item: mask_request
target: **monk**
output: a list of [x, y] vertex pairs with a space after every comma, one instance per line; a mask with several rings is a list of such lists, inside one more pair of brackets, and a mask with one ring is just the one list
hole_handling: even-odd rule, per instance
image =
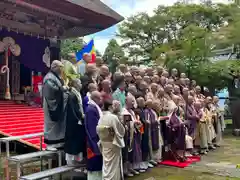
[[[97, 131], [100, 140], [99, 142], [99, 146], [102, 153], [103, 159], [102, 179], [105, 180], [122, 180], [124, 179], [123, 175], [122, 158], [121, 154], [122, 148], [126, 147], [125, 146], [124, 141], [125, 128], [116, 115], [111, 112], [113, 108], [111, 99], [105, 99], [103, 105], [103, 115], [98, 122]], [[114, 108], [115, 113], [119, 113], [115, 110], [121, 110], [118, 108], [119, 109]]]
[[154, 83], [152, 83], [150, 87], [150, 91], [147, 93], [146, 98], [147, 99], [156, 100], [158, 97], [158, 84]]
[[174, 67], [171, 71], [171, 78], [175, 80], [173, 81], [177, 81], [178, 79], [178, 70], [175, 68]]
[[151, 78], [148, 76], [144, 76], [143, 79], [149, 86], [151, 83]]
[[119, 101], [121, 106], [121, 111], [125, 106], [126, 100], [125, 85], [124, 76], [120, 75], [122, 76], [119, 76], [119, 77], [115, 79], [113, 83], [116, 89], [113, 93], [112, 95], [113, 99]]
[[88, 86], [91, 83], [96, 83], [95, 78], [96, 72], [97, 74], [97, 69], [95, 65], [93, 64], [87, 64], [86, 67], [86, 71], [84, 75], [83, 76], [82, 75], [80, 79], [82, 83], [83, 87], [81, 90], [81, 94], [83, 98], [85, 97], [88, 91], [89, 91]]
[[162, 74], [162, 76], [164, 76], [166, 78], [170, 77], [169, 76], [169, 75], [168, 71], [164, 70]]
[[160, 85], [163, 89], [165, 87], [166, 81], [166, 77], [165, 76], [161, 76], [160, 79]]
[[156, 160], [155, 155], [157, 151], [158, 151], [160, 147], [159, 146], [159, 132], [158, 134], [159, 127], [158, 118], [156, 113], [153, 109], [153, 101], [149, 99], [149, 100], [146, 101], [145, 116], [146, 121], [149, 122], [150, 122], [150, 128], [149, 139], [150, 157], [150, 162], [149, 167], [154, 167], [150, 165], [152, 165], [156, 166], [158, 162]]
[[86, 135], [84, 125], [84, 114], [81, 95], [80, 92], [82, 85], [81, 86], [81, 81], [78, 79], [73, 79], [75, 80], [70, 80], [70, 88], [68, 101], [68, 105], [66, 121], [65, 142], [64, 150], [66, 154], [66, 160], [68, 165], [74, 165], [86, 158], [86, 139], [85, 141]]
[[132, 85], [131, 84], [128, 88], [127, 93], [127, 97], [132, 97], [134, 100], [134, 108], [138, 107], [137, 106], [137, 104], [135, 96], [137, 95], [137, 91], [136, 86]]
[[170, 159], [174, 161], [185, 161], [186, 135], [186, 129], [183, 122], [182, 121], [177, 114], [178, 110], [178, 108], [176, 104], [175, 103], [177, 98], [178, 97], [174, 95], [172, 99], [173, 100], [169, 100], [169, 107], [168, 105], [169, 111], [169, 115], [168, 113], [169, 119], [166, 123], [167, 123], [168, 135], [167, 139], [168, 145], [167, 151], [165, 151], [164, 155], [164, 159], [170, 160], [168, 159]]
[[159, 77], [161, 77], [164, 70], [165, 69], [161, 66], [158, 66], [156, 70]]
[[152, 78], [151, 81], [152, 79], [152, 83], [160, 84], [158, 83], [160, 83], [160, 79], [158, 75], [155, 74]]
[[86, 95], [83, 99], [83, 109], [85, 113], [88, 106], [88, 103], [91, 98], [91, 93], [95, 91], [97, 91], [98, 88], [96, 84], [94, 83], [90, 83], [88, 86], [88, 91]]
[[106, 79], [101, 82], [101, 86], [102, 90], [101, 89], [102, 100], [105, 101], [105, 99], [112, 99], [111, 90], [111, 81]]
[[123, 74], [121, 75], [125, 75], [126, 72], [127, 74], [127, 66], [124, 64], [120, 64], [119, 67], [119, 72]]
[[216, 138], [214, 144], [215, 147], [220, 147], [220, 146], [222, 139], [222, 133], [224, 130], [225, 126], [223, 113], [221, 111], [218, 103], [219, 101], [219, 100], [218, 96], [214, 96], [213, 99], [213, 107], [215, 107], [215, 109], [216, 113], [214, 119], [215, 117], [214, 121], [215, 119], [215, 124]]
[[137, 97], [137, 109], [135, 110], [137, 115], [138, 115], [140, 120], [143, 125], [143, 132], [141, 142], [142, 157], [142, 161], [141, 165], [142, 169], [146, 170], [148, 169], [148, 165], [150, 158], [149, 160], [150, 155], [149, 144], [149, 137], [150, 125], [150, 121], [147, 121], [145, 115], [145, 101], [143, 97], [139, 97], [138, 99]]
[[184, 78], [185, 79], [186, 78], [186, 74], [185, 73], [181, 73], [180, 76], [180, 78]]
[[126, 105], [122, 110], [123, 121], [125, 126], [126, 131], [125, 138], [125, 148], [123, 149], [124, 165], [124, 174], [129, 177], [139, 174], [138, 170], [137, 172], [137, 167], [139, 166], [142, 161], [141, 156], [142, 156], [141, 152], [141, 148], [140, 139], [137, 138], [138, 133], [135, 127], [139, 125], [136, 118], [134, 111], [132, 110], [134, 105], [134, 99], [131, 97], [127, 97], [126, 100]]
[[63, 70], [63, 65], [61, 61], [55, 60], [54, 60], [51, 65], [51, 69], [44, 78], [43, 83], [42, 93], [43, 97], [44, 121], [44, 141], [47, 145], [48, 150], [49, 149], [54, 149], [58, 148], [63, 147], [65, 135], [66, 119], [66, 110], [67, 104], [68, 94], [67, 90], [64, 85], [63, 76], [64, 71]]
[[101, 92], [102, 88], [102, 84], [101, 84], [103, 80], [107, 79], [107, 78], [110, 74], [108, 66], [104, 65], [102, 65], [99, 70], [99, 74], [97, 78], [97, 84], [99, 85], [99, 89]]
[[162, 161], [162, 148], [164, 144], [162, 135], [163, 135], [160, 122], [161, 120], [165, 120], [163, 119], [161, 119], [160, 116], [161, 108], [161, 104], [159, 100], [158, 99], [154, 99], [152, 104], [152, 108], [154, 111], [155, 112], [158, 124], [157, 125], [157, 129], [159, 140], [159, 147], [158, 149], [153, 151], [153, 156], [155, 161], [159, 163], [160, 162]]
[[195, 134], [197, 126], [197, 123], [200, 119], [199, 115], [196, 111], [194, 105], [194, 100], [193, 96], [188, 96], [188, 99], [186, 111], [186, 118], [188, 121], [189, 128], [188, 130], [189, 134], [193, 139], [194, 141], [195, 137]]
[[195, 144], [196, 145], [200, 147], [200, 149], [199, 153], [202, 154], [207, 154], [208, 145], [207, 138], [207, 126], [206, 122], [208, 118], [208, 114], [207, 110], [204, 106], [204, 100], [199, 100], [195, 102], [195, 108], [197, 112], [198, 113], [202, 113], [202, 115], [197, 125], [197, 131], [196, 135]]
[[195, 98], [199, 100], [204, 99], [205, 98], [203, 94], [201, 94], [201, 87], [200, 86], [196, 86], [195, 88], [195, 92], [196, 96]]
[[214, 111], [212, 107], [212, 99], [211, 97], [207, 97], [205, 101], [206, 102], [205, 105], [205, 112], [207, 115], [206, 114], [207, 119], [206, 119], [208, 131], [207, 129], [208, 148], [209, 150], [213, 150], [217, 149], [213, 146], [213, 141], [216, 137], [216, 133], [213, 125], [213, 111]]
[[128, 71], [125, 75], [125, 79], [126, 89], [130, 86], [129, 85], [133, 84], [133, 77]]
[[145, 69], [141, 68], [143, 69], [140, 69], [139, 75], [143, 78], [146, 74]]
[[85, 126], [87, 137], [87, 160], [88, 180], [94, 179], [98, 180], [102, 180], [102, 165], [103, 161], [102, 160], [102, 156], [99, 148], [98, 145], [99, 138], [97, 134], [96, 128], [98, 124], [99, 120], [102, 116], [102, 111], [100, 107], [101, 101], [101, 93], [97, 91], [95, 91], [91, 93], [91, 99], [89, 100], [89, 104], [86, 111], [85, 116]]

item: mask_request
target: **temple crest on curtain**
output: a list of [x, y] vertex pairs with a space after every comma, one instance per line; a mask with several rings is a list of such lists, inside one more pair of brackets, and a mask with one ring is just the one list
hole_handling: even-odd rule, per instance
[[49, 47], [46, 47], [44, 51], [43, 60], [44, 64], [49, 68], [50, 68], [50, 51]]

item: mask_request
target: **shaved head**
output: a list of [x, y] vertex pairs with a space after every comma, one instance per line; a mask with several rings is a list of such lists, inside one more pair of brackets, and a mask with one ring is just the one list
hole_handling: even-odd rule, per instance
[[129, 110], [130, 109], [134, 107], [134, 101], [135, 103], [134, 99], [135, 100], [133, 96], [127, 96], [126, 99], [126, 106]]
[[100, 105], [101, 103], [101, 93], [98, 91], [93, 91], [91, 94], [91, 98], [96, 104]]
[[148, 108], [152, 108], [152, 103], [153, 103], [151, 99], [148, 99], [145, 103]]
[[97, 90], [98, 88], [96, 84], [92, 83], [91, 82], [88, 86], [89, 93], [90, 92], [92, 92]]
[[108, 91], [106, 92], [110, 91], [111, 85], [111, 81], [106, 79], [101, 82], [101, 87], [103, 91]]
[[97, 70], [96, 65], [94, 64], [87, 64], [86, 67], [86, 73], [93, 75]]

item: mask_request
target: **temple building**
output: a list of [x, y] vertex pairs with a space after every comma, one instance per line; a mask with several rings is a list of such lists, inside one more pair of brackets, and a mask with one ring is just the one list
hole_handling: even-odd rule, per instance
[[[0, 99], [13, 99], [20, 94], [23, 94], [26, 89], [25, 87], [32, 87], [33, 83], [34, 83], [32, 77], [47, 72], [52, 60], [56, 59], [60, 59], [60, 44], [62, 39], [69, 38], [79, 37], [95, 33], [110, 27], [115, 24], [123, 20], [123, 17], [118, 14], [99, 0], [86, 0], [82, 1], [78, 0], [49, 0], [45, 1], [41, 0], [1, 0], [0, 3], [0, 82]], [[42, 78], [36, 78], [40, 81]]]
[[236, 48], [232, 47], [229, 47], [221, 49], [216, 49], [212, 51], [212, 57], [209, 59], [214, 62], [215, 61], [230, 60], [234, 60], [238, 59], [237, 57], [238, 51], [237, 53], [238, 49], [239, 48], [234, 47]]

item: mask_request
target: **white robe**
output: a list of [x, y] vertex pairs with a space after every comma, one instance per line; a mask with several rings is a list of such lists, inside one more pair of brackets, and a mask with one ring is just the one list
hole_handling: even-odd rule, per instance
[[103, 159], [102, 179], [105, 180], [120, 180], [123, 178], [122, 157], [121, 151], [124, 146], [125, 148], [124, 139], [125, 129], [121, 122], [120, 121], [117, 116], [107, 111], [108, 112], [104, 112], [102, 118], [100, 118], [97, 128], [97, 132], [100, 139], [99, 144], [100, 149], [102, 153]]

